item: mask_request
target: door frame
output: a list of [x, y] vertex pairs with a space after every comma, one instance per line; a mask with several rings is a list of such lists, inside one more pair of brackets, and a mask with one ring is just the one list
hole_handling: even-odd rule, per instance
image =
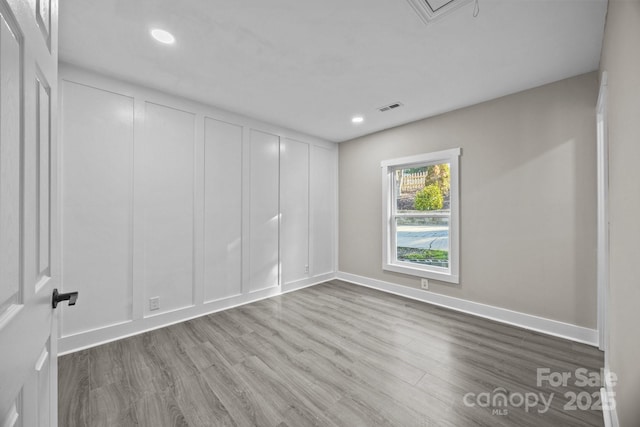
[[607, 359], [608, 342], [607, 323], [607, 305], [609, 282], [609, 176], [607, 111], [608, 79], [607, 72], [603, 71], [601, 78], [596, 111], [597, 133], [597, 322], [599, 349], [605, 352], [605, 367], [608, 366]]

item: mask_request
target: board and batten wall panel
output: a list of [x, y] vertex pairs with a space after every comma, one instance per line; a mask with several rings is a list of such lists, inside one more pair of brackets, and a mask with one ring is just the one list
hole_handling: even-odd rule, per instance
[[255, 130], [250, 130], [250, 242], [249, 246], [250, 256], [250, 274], [249, 287], [250, 293], [273, 287], [279, 285], [279, 164], [279, 136]]
[[310, 192], [311, 196], [310, 211], [310, 271], [313, 276], [335, 271], [336, 264], [335, 259], [336, 229], [336, 179], [337, 157], [335, 151], [324, 147], [313, 145], [311, 149], [310, 166]]
[[[156, 91], [61, 64], [62, 126], [60, 138], [64, 158], [57, 172], [62, 178], [64, 261], [63, 290], [80, 290], [77, 306], [62, 309], [61, 354], [332, 279], [335, 272], [329, 268], [335, 255], [333, 221], [325, 216], [330, 212], [335, 217], [337, 146], [322, 140]], [[316, 232], [309, 219], [309, 202], [318, 198], [323, 214], [316, 218]], [[313, 251], [321, 268], [313, 270], [313, 259], [308, 259], [310, 234], [322, 248]], [[151, 311], [149, 298], [159, 297], [159, 309]], [[280, 255], [281, 239], [286, 241], [289, 252]], [[316, 175], [311, 186], [310, 160]], [[308, 263], [311, 273], [303, 272]], [[280, 154], [281, 141], [286, 152]], [[280, 187], [281, 174], [286, 182]]]
[[205, 117], [204, 122], [205, 157], [204, 190], [204, 298], [207, 302], [242, 294], [242, 218], [240, 214], [242, 210], [242, 142], [243, 131], [241, 126]]
[[62, 99], [61, 146], [62, 238], [62, 282], [64, 291], [79, 290], [79, 303], [72, 308], [63, 307], [62, 334], [70, 335], [130, 320], [132, 315], [132, 298], [131, 247], [133, 141], [134, 105], [131, 97], [64, 80], [61, 85]]
[[155, 103], [146, 102], [142, 156], [139, 163], [142, 168], [142, 180], [140, 190], [143, 207], [142, 219], [144, 255], [143, 268], [144, 302], [153, 297], [159, 297], [160, 305], [159, 310], [151, 311], [148, 303], [143, 306], [145, 315], [168, 311], [193, 305], [194, 269], [194, 163], [195, 141], [195, 114]]
[[281, 217], [280, 248], [282, 264], [282, 284], [289, 284], [307, 278], [309, 273], [309, 144], [286, 138], [282, 139], [280, 153], [280, 209]]

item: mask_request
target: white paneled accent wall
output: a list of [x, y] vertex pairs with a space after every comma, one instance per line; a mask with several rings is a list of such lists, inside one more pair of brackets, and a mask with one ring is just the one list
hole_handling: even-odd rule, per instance
[[63, 168], [59, 171], [60, 179], [63, 235], [62, 242], [62, 279], [65, 291], [77, 290], [87, 303], [69, 307], [62, 305], [62, 329], [67, 336], [131, 320], [132, 316], [132, 199], [133, 189], [134, 101], [132, 97], [69, 81], [62, 81], [59, 86], [64, 110], [60, 121], [66, 143], [60, 145]]
[[193, 305], [194, 271], [194, 228], [195, 114], [150, 102], [144, 102], [144, 126], [141, 155], [135, 164], [141, 168], [141, 177], [136, 194], [141, 203], [141, 219], [133, 224], [142, 229], [142, 240], [136, 243], [143, 247], [142, 268], [142, 279], [144, 301], [159, 297], [159, 308], [152, 313], [149, 304], [144, 304], [144, 315], [156, 314]]
[[309, 167], [309, 144], [291, 139], [285, 139], [281, 141], [280, 160], [281, 170], [280, 181], [281, 194], [280, 201], [281, 223], [282, 227], [281, 238], [282, 281], [285, 285], [309, 278]]
[[315, 145], [311, 146], [310, 168], [310, 188], [309, 193], [311, 197], [310, 210], [310, 242], [309, 247], [310, 257], [313, 261], [310, 267], [312, 276], [327, 274], [333, 271], [336, 267], [334, 243], [336, 239], [336, 224], [337, 218], [334, 214], [337, 208], [336, 196], [333, 189], [337, 184], [337, 167], [336, 156], [332, 149], [325, 147]]
[[204, 223], [204, 301], [210, 301], [242, 295], [242, 215], [242, 158], [243, 130], [242, 126], [205, 117], [205, 147], [204, 200], [205, 204]]
[[279, 164], [279, 136], [255, 130], [250, 130], [250, 197], [249, 262], [250, 268], [249, 291], [254, 292], [278, 286], [279, 274]]
[[61, 157], [57, 173], [61, 177], [62, 287], [64, 291], [79, 290], [78, 305], [63, 308], [59, 346], [62, 354], [327, 280], [335, 276], [336, 243], [337, 145], [177, 97], [116, 80], [63, 64], [60, 70]]

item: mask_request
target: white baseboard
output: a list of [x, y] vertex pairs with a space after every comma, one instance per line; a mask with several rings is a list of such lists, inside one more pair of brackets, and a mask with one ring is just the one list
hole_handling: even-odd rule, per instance
[[312, 277], [288, 283], [284, 283], [282, 286], [282, 293], [285, 293], [301, 289], [334, 279], [336, 278], [335, 272], [330, 272], [321, 274]]
[[[617, 408], [616, 404], [615, 393], [610, 384], [606, 380], [604, 386], [600, 390], [604, 423], [605, 427], [618, 427], [620, 426], [617, 413]], [[604, 379], [608, 378], [610, 374], [608, 367], [605, 367], [604, 372]]]
[[[531, 330], [591, 345], [597, 346], [598, 335], [596, 330], [582, 327], [497, 307], [448, 296], [343, 272], [329, 273], [324, 274], [253, 293], [235, 296], [177, 310], [143, 318], [63, 337], [58, 340], [58, 354], [62, 355], [103, 344], [206, 315], [319, 284], [335, 278], [359, 285], [417, 300]], [[611, 425], [617, 427], [617, 423]]]
[[413, 288], [349, 273], [338, 272], [335, 278], [352, 283], [439, 306], [523, 328], [534, 331], [598, 347], [598, 335], [597, 330], [527, 314], [493, 306]]
[[208, 302], [146, 317], [141, 319], [127, 321], [62, 337], [58, 341], [58, 356], [60, 356], [139, 334], [189, 320], [206, 315], [258, 301], [267, 298], [283, 294], [322, 283], [335, 278], [335, 273], [328, 273], [286, 284], [279, 287], [274, 287], [255, 292], [238, 295], [223, 299]]

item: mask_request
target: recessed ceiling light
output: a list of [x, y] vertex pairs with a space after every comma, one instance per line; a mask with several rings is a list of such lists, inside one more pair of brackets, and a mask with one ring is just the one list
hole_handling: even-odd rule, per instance
[[361, 116], [354, 116], [352, 119], [352, 123], [359, 124], [357, 123], [362, 123], [364, 120], [365, 119]]
[[160, 29], [152, 29], [151, 32], [152, 37], [158, 41], [165, 44], [173, 44], [175, 41], [175, 37], [170, 33], [164, 30]]

